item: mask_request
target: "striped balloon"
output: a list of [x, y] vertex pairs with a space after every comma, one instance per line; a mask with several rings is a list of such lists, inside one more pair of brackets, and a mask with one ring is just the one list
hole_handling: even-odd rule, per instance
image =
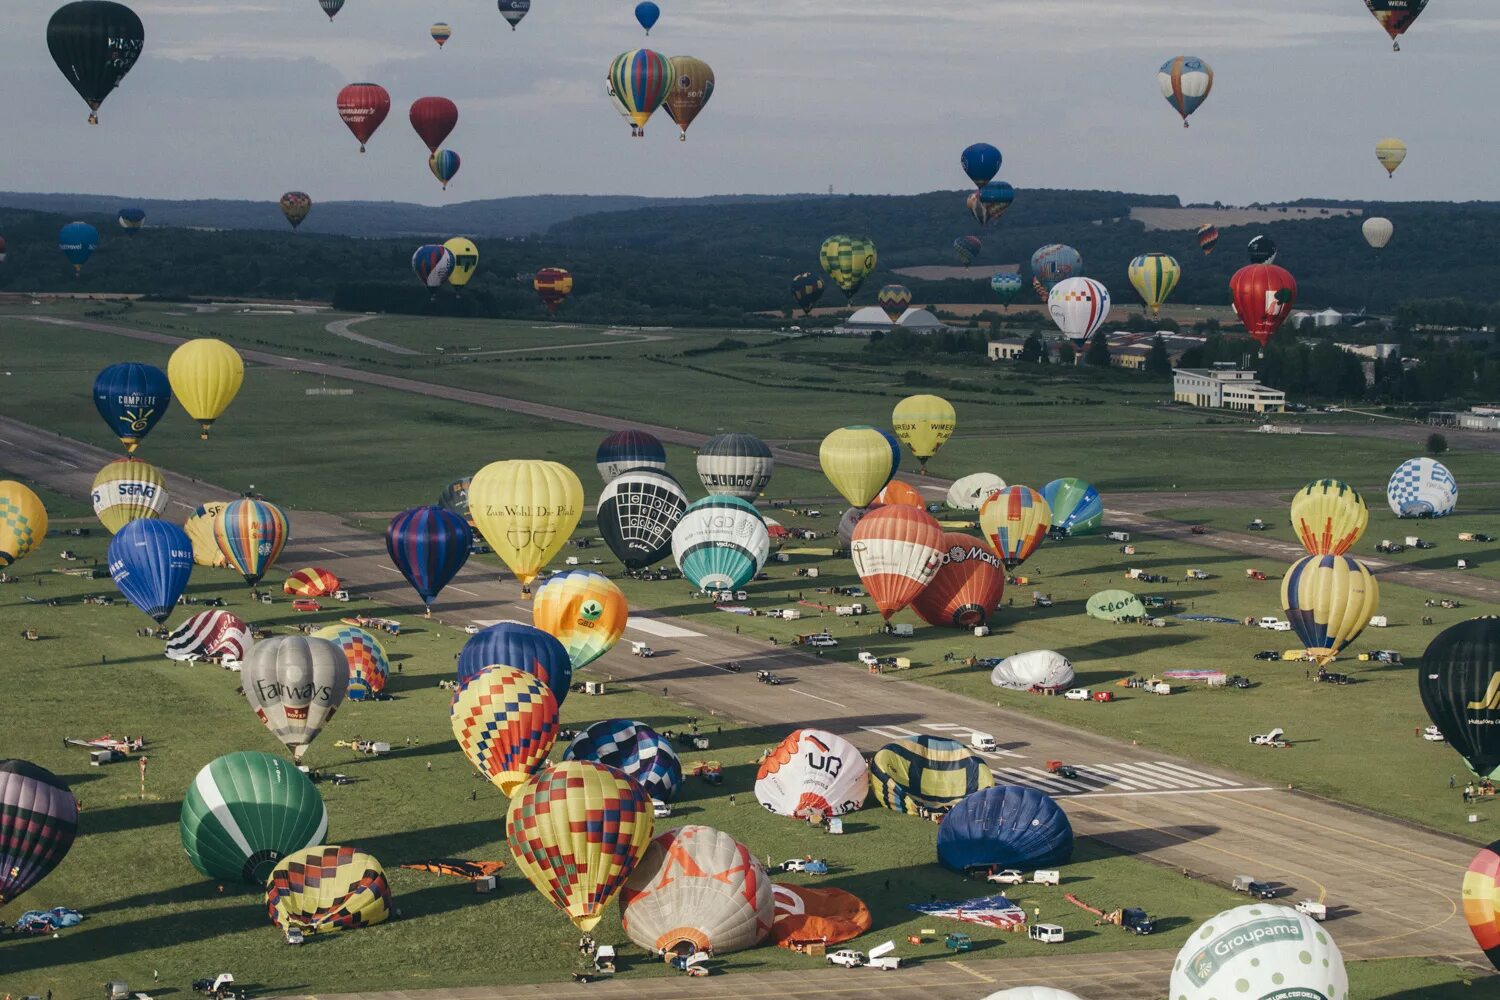
[[273, 871], [266, 887], [266, 905], [272, 923], [281, 930], [297, 929], [312, 935], [371, 926], [386, 921], [392, 908], [391, 894], [383, 868], [374, 857], [347, 846], [318, 846], [283, 859]]
[[240, 573], [251, 586], [257, 584], [278, 558], [290, 534], [289, 522], [285, 514], [279, 507], [264, 501], [246, 498], [231, 502], [213, 521], [215, 540], [228, 565]]
[[615, 58], [609, 70], [608, 79], [610, 91], [632, 122], [634, 135], [643, 136], [645, 124], [669, 94], [675, 81], [675, 70], [670, 60], [653, 50], [639, 49], [623, 53]]
[[1045, 538], [1050, 527], [1051, 511], [1046, 499], [1038, 492], [1025, 486], [1010, 486], [995, 492], [980, 508], [980, 526], [984, 536], [1008, 570], [1013, 570], [1027, 559]]
[[934, 577], [941, 565], [944, 546], [944, 531], [925, 510], [905, 505], [892, 505], [874, 510], [861, 519], [854, 529], [850, 552], [857, 573], [885, 619], [907, 606]]
[[510, 666], [493, 666], [482, 671], [456, 691], [450, 709], [450, 723], [460, 749], [478, 770], [508, 796], [544, 765], [558, 733], [558, 703], [539, 678]]
[[1196, 235], [1200, 248], [1205, 256], [1211, 255], [1218, 242], [1220, 234], [1216, 226], [1206, 223], [1198, 228]]
[[451, 251], [444, 246], [435, 244], [420, 246], [414, 253], [412, 259], [412, 269], [419, 279], [427, 288], [438, 289], [445, 283], [455, 267], [456, 259]]
[[70, 850], [77, 832], [77, 802], [67, 784], [45, 768], [23, 760], [7, 759], [0, 762], [0, 905], [10, 903], [56, 868]]
[[450, 149], [445, 148], [434, 151], [429, 158], [429, 168], [434, 177], [440, 181], [445, 191], [447, 184], [457, 173], [461, 164], [461, 159], [458, 153]]
[[1477, 943], [1495, 967], [1500, 970], [1500, 840], [1479, 851], [1469, 866], [1462, 884], [1462, 896], [1464, 917]]
[[263, 752], [242, 750], [216, 758], [198, 772], [183, 798], [179, 824], [180, 840], [190, 862], [203, 876], [223, 880], [240, 880], [261, 888], [277, 862], [286, 855], [322, 842], [328, 831], [328, 812], [313, 782], [292, 763]]
[[671, 542], [674, 559], [686, 578], [702, 590], [733, 590], [742, 587], [754, 578], [769, 557], [770, 543], [768, 530], [760, 513], [747, 501], [729, 495], [710, 495], [690, 505], [673, 531]]
[[1021, 277], [1017, 272], [1003, 271], [993, 275], [990, 284], [992, 290], [1006, 307], [1017, 298], [1023, 286], [1023, 282]]
[[889, 284], [882, 287], [877, 294], [877, 303], [893, 324], [897, 323], [910, 306], [913, 298], [911, 290], [904, 285], [896, 284]]
[[1307, 648], [1321, 665], [1330, 662], [1363, 631], [1379, 604], [1379, 587], [1367, 566], [1352, 558], [1340, 555], [1315, 555], [1304, 557], [1290, 567], [1282, 583], [1282, 603], [1288, 620]]
[[1158, 82], [1162, 95], [1182, 117], [1184, 128], [1188, 127], [1188, 119], [1206, 99], [1211, 91], [1214, 75], [1210, 66], [1200, 58], [1189, 56], [1179, 56], [1165, 62], [1158, 73]]
[[512, 621], [504, 621], [483, 629], [469, 638], [460, 652], [457, 663], [457, 682], [463, 685], [489, 667], [502, 666], [514, 668], [535, 676], [548, 688], [559, 705], [565, 700], [571, 685], [572, 661], [567, 650], [559, 639], [540, 628]]
[[1181, 267], [1175, 258], [1163, 253], [1151, 253], [1138, 256], [1132, 260], [1128, 267], [1128, 278], [1153, 317], [1160, 316], [1161, 306], [1171, 294], [1181, 278]]
[[405, 510], [393, 517], [386, 531], [386, 547], [393, 564], [417, 593], [429, 610], [442, 590], [465, 565], [474, 541], [473, 531], [464, 517], [440, 505], [426, 505]]
[[667, 458], [663, 444], [655, 435], [642, 430], [631, 428], [612, 433], [601, 442], [596, 451], [596, 467], [603, 482], [607, 484], [625, 472], [634, 469], [666, 470]]
[[957, 741], [926, 735], [919, 735], [886, 744], [870, 759], [869, 780], [873, 796], [880, 805], [894, 811], [939, 818], [969, 795], [995, 784], [995, 778], [985, 761]]
[[338, 577], [329, 570], [319, 567], [307, 567], [291, 573], [283, 585], [283, 593], [294, 597], [315, 598], [332, 594], [341, 588], [342, 584]]

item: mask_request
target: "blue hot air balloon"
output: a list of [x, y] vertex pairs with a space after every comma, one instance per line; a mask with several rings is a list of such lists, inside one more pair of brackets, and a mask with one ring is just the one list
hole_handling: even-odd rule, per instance
[[397, 514], [389, 523], [386, 533], [386, 544], [391, 560], [429, 609], [438, 595], [466, 563], [474, 540], [473, 531], [463, 517], [437, 504], [412, 508]]
[[121, 229], [125, 230], [127, 236], [134, 237], [143, 226], [146, 215], [145, 211], [138, 207], [123, 207], [118, 211], [117, 222]]
[[1049, 482], [1040, 490], [1052, 513], [1051, 532], [1068, 536], [1096, 531], [1101, 527], [1103, 512], [1102, 500], [1096, 486], [1076, 478], [1067, 477]]
[[101, 417], [131, 453], [167, 411], [172, 400], [168, 376], [160, 368], [140, 363], [126, 362], [112, 365], [102, 370], [96, 377], [93, 388], [94, 403]]
[[655, 801], [670, 802], [676, 797], [683, 780], [682, 766], [669, 741], [644, 723], [623, 719], [609, 719], [592, 724], [582, 731], [564, 751], [564, 760], [590, 761], [611, 767], [635, 779]]
[[1007, 306], [1016, 299], [1023, 287], [1023, 281], [1018, 273], [1001, 271], [993, 275], [991, 279], [991, 288], [998, 298]]
[[80, 273], [82, 265], [86, 262], [97, 247], [100, 235], [95, 227], [83, 222], [73, 222], [65, 225], [59, 230], [59, 249], [75, 268], [75, 273]]
[[977, 188], [982, 188], [991, 181], [998, 172], [1002, 163], [1002, 154], [995, 146], [983, 142], [973, 144], [964, 149], [961, 155], [961, 167]]
[[1066, 814], [1047, 794], [1029, 787], [1002, 785], [982, 790], [966, 797], [944, 817], [939, 828], [937, 842], [938, 861], [946, 867], [961, 872], [984, 868], [1048, 868], [1070, 860], [1073, 847], [1073, 832]]
[[487, 667], [500, 665], [509, 666], [533, 675], [547, 685], [560, 706], [571, 688], [572, 664], [567, 651], [560, 641], [547, 632], [529, 625], [506, 621], [486, 628], [469, 638], [458, 657], [457, 679], [461, 687]]
[[636, 469], [651, 469], [662, 471], [666, 470], [667, 458], [663, 444], [653, 434], [633, 428], [612, 433], [601, 442], [596, 452], [596, 466], [603, 481], [607, 484], [627, 470]]
[[635, 6], [635, 17], [648, 35], [651, 29], [657, 22], [661, 13], [658, 4], [649, 0], [642, 1]]
[[112, 539], [108, 549], [109, 571], [119, 591], [134, 605], [160, 624], [168, 618], [187, 585], [194, 564], [192, 542], [183, 528], [171, 522], [157, 519], [144, 518], [127, 523]]

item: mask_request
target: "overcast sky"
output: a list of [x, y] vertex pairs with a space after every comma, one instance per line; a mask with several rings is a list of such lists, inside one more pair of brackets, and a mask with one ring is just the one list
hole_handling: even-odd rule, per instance
[[[6, 29], [0, 36], [0, 189], [175, 197], [277, 198], [286, 189], [304, 189], [316, 200], [354, 199], [440, 202], [534, 193], [630, 193], [660, 195], [805, 192], [909, 193], [964, 186], [957, 155], [968, 142], [990, 140], [1005, 153], [1001, 176], [1023, 192], [1027, 186], [1121, 189], [1235, 203], [1293, 198], [1500, 199], [1495, 136], [1500, 120], [1500, 4], [1493, 0], [1435, 0], [1395, 52], [1360, 0], [660, 0], [662, 18], [647, 40], [633, 18], [634, 0], [540, 0], [513, 34], [490, 0], [350, 0], [331, 24], [313, 0], [128, 0], [146, 24], [144, 55], [89, 128], [86, 108], [48, 57], [44, 28], [57, 0], [4, 0]], [[716, 70], [716, 93], [682, 144], [664, 111], [634, 140], [604, 94], [604, 74], [616, 53], [642, 45], [704, 59]], [[407, 122], [407, 107], [424, 94], [451, 97], [460, 107], [460, 123], [446, 145], [462, 155], [462, 169], [445, 194], [427, 170], [427, 151]], [[1157, 90], [1156, 69], [1177, 53], [1200, 56], [1216, 69], [1214, 91], [1186, 131]], [[339, 87], [365, 79], [387, 87], [393, 109], [364, 156], [334, 110]], [[1373, 144], [1388, 134], [1407, 141], [1411, 154], [1392, 183], [1374, 159]], [[441, 51], [427, 34], [435, 19], [451, 24], [453, 37]]]

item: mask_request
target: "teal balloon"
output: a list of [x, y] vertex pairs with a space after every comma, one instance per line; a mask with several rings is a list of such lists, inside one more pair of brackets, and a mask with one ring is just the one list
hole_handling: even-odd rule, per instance
[[769, 533], [763, 518], [753, 505], [737, 497], [726, 495], [710, 495], [691, 504], [683, 514], [672, 533], [672, 551], [678, 566], [686, 578], [703, 590], [735, 590], [753, 580], [769, 556]]
[[1055, 480], [1042, 487], [1042, 493], [1052, 512], [1051, 531], [1065, 535], [1086, 534], [1098, 531], [1102, 523], [1103, 509], [1101, 497], [1094, 486], [1080, 479], [1068, 477]]

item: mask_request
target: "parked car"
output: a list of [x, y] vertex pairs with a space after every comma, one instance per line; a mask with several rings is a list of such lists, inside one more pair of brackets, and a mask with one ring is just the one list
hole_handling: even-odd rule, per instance
[[670, 803], [660, 800], [652, 799], [653, 815], [656, 818], [666, 818], [671, 816], [672, 812], [672, 807]]
[[824, 634], [810, 637], [805, 644], [812, 647], [821, 648], [835, 647], [839, 644], [836, 639], [829, 635]]
[[1238, 689], [1249, 689], [1252, 685], [1249, 679], [1241, 675], [1230, 675], [1226, 680], [1226, 686]]
[[1422, 731], [1422, 738], [1427, 741], [1439, 743], [1446, 742], [1446, 738], [1437, 726], [1433, 725], [1429, 725]]
[[1265, 531], [1269, 529], [1269, 527], [1261, 518], [1256, 518], [1247, 525], [1248, 530], [1255, 531]]
[[842, 949], [826, 955], [825, 959], [827, 964], [841, 966], [847, 968], [855, 968], [865, 965], [868, 960], [865, 953], [852, 949]]
[[1253, 659], [1260, 661], [1276, 661], [1281, 660], [1282, 656], [1281, 652], [1274, 650], [1261, 650], [1254, 654]]
[[1074, 688], [1066, 691], [1064, 695], [1065, 699], [1079, 701], [1090, 701], [1091, 693], [1088, 688]]
[[463, 630], [465, 634], [472, 635], [478, 634], [481, 630], [479, 626], [471, 623], [463, 626]]
[[1154, 932], [1154, 921], [1144, 909], [1138, 908], [1124, 908], [1121, 913], [1121, 927], [1138, 935], [1148, 935]]
[[299, 598], [292, 601], [292, 610], [295, 612], [313, 612], [322, 610], [321, 604], [316, 600], [308, 598]]
[[993, 883], [1005, 885], [1022, 885], [1025, 881], [1025, 876], [1019, 870], [1011, 869], [1007, 869], [1002, 871], [993, 873], [988, 876], [988, 881]]
[[969, 744], [970, 748], [982, 752], [995, 752], [998, 748], [994, 738], [991, 734], [974, 731], [971, 734]]
[[1058, 760], [1047, 760], [1045, 766], [1047, 771], [1052, 774], [1072, 780], [1077, 780], [1079, 776], [1076, 768], [1071, 765], [1066, 764]]
[[972, 939], [968, 934], [952, 932], [946, 935], [944, 943], [945, 949], [956, 952], [972, 951], [973, 944]]

